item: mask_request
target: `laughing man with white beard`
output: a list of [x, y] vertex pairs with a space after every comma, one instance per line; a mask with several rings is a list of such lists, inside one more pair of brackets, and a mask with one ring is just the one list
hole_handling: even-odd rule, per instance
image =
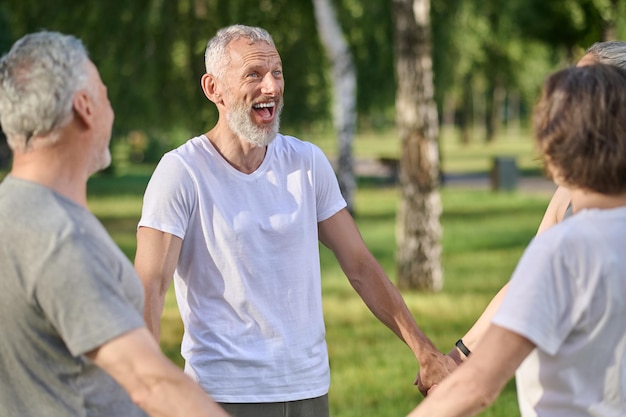
[[425, 390], [453, 368], [453, 361], [440, 353], [419, 329], [401, 296], [367, 248], [342, 198], [334, 172], [320, 149], [310, 143], [278, 133], [284, 85], [281, 59], [270, 35], [263, 29], [237, 25], [220, 30], [208, 43], [205, 55], [206, 72], [200, 82], [205, 95], [218, 108], [219, 118], [215, 127], [163, 156], [147, 187], [137, 234], [138, 244], [135, 265], [146, 290], [145, 320], [158, 340], [165, 295], [173, 277], [185, 332], [182, 344], [185, 370], [234, 417], [293, 416], [328, 416], [329, 367], [322, 308], [318, 241], [332, 250], [349, 280], [374, 315], [408, 345], [431, 380], [421, 382], [420, 390]]

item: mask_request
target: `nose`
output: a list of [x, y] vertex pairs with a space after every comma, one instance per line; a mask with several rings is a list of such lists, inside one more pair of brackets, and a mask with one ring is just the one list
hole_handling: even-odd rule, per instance
[[280, 94], [282, 90], [282, 80], [275, 78], [271, 73], [267, 73], [263, 79], [261, 87], [262, 93], [268, 95], [272, 96], [276, 96]]

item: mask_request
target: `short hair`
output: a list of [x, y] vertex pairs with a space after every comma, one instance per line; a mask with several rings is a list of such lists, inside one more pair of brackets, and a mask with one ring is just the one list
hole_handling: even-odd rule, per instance
[[562, 179], [566, 186], [582, 188], [609, 195], [615, 195], [626, 191], [626, 70], [612, 65], [598, 64], [589, 66], [568, 68], [555, 73], [547, 78], [543, 85], [542, 94], [534, 110], [533, 124], [536, 141], [542, 153], [548, 175]]
[[258, 27], [254, 27], [237, 24], [220, 29], [213, 38], [208, 41], [205, 53], [205, 68], [207, 74], [211, 74], [220, 79], [223, 75], [224, 68], [228, 58], [227, 51], [227, 47], [229, 43], [240, 38], [246, 38], [252, 43], [260, 41], [266, 42], [275, 48], [275, 45], [272, 37], [265, 29]]
[[626, 69], [626, 42], [618, 41], [607, 41], [603, 42], [598, 42], [594, 44], [586, 50], [585, 55], [591, 55], [596, 63], [618, 66], [618, 67]]
[[28, 148], [30, 137], [42, 135], [50, 135], [49, 142], [52, 143], [58, 139], [54, 132], [68, 123], [71, 119], [73, 98], [76, 92], [85, 87], [87, 80], [87, 68], [88, 54], [81, 40], [73, 36], [49, 31], [43, 31], [22, 36], [0, 60], [0, 123], [11, 149], [24, 151]]

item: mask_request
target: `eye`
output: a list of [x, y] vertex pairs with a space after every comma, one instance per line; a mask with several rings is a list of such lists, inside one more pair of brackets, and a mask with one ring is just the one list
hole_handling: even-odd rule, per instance
[[252, 72], [247, 74], [247, 78], [257, 78], [259, 77], [258, 73], [254, 72]]
[[273, 71], [273, 76], [279, 78], [280, 76], [281, 78], [283, 74], [282, 70], [277, 70]]

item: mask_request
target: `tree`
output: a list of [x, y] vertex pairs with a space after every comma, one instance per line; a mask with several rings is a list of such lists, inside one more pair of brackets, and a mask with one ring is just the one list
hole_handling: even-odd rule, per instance
[[353, 164], [352, 145], [356, 127], [356, 72], [349, 46], [343, 37], [341, 27], [329, 0], [313, 0], [318, 33], [331, 64], [333, 87], [333, 117], [335, 129], [337, 133], [339, 148], [339, 154], [337, 170], [339, 184], [343, 195], [346, 200], [348, 211], [354, 212], [353, 194], [356, 187]]
[[434, 101], [430, 23], [430, 0], [393, 0], [393, 14], [395, 25], [395, 35], [394, 44], [397, 86], [396, 95], [396, 121], [401, 143], [399, 178], [401, 193], [401, 201], [397, 216], [397, 250], [398, 284], [400, 288], [437, 291], [444, 286], [440, 260], [441, 248], [441, 228], [440, 224], [441, 204], [439, 189], [438, 128], [437, 108]]

